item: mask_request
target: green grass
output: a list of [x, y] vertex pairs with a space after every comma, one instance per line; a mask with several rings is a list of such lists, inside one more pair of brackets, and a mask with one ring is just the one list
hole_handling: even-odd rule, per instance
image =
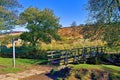
[[109, 72], [112, 76], [116, 76], [120, 78], [120, 67], [119, 66], [109, 65], [102, 65], [104, 64], [100, 65], [96, 65], [86, 64], [80, 64], [78, 65], [74, 65], [70, 66], [74, 68], [72, 69], [81, 69], [94, 70], [101, 70]]
[[81, 64], [77, 65], [73, 65], [71, 66], [75, 69], [81, 68], [84, 69], [102, 69], [100, 68], [101, 66], [100, 65], [96, 65], [86, 64]]
[[18, 59], [20, 58], [16, 59], [16, 68], [13, 68], [12, 63], [12, 58], [0, 58], [0, 73], [8, 73], [13, 72], [14, 73], [25, 70], [26, 69], [28, 69], [35, 65], [40, 64], [46, 60], [40, 60], [26, 59]]
[[10, 68], [4, 68], [0, 69], [0, 73], [4, 74], [5, 73], [16, 73], [23, 70], [24, 69], [16, 68], [8, 67]]
[[119, 53], [120, 55], [120, 46], [114, 46], [116, 47], [112, 46], [114, 47], [109, 48], [111, 47], [107, 47], [106, 50], [108, 52], [112, 52]]
[[105, 65], [101, 64], [103, 65], [98, 65], [86, 64], [81, 64], [77, 65], [73, 65], [71, 66], [75, 69], [79, 68], [86, 69], [97, 69], [102, 70], [115, 71], [120, 72], [120, 67], [119, 66], [109, 65]]

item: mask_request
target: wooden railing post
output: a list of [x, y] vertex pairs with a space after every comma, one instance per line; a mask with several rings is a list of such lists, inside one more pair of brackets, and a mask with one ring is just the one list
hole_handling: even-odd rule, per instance
[[66, 50], [65, 55], [64, 64], [67, 65], [68, 63], [68, 50]]
[[83, 51], [83, 62], [85, 65], [86, 61], [86, 48], [84, 46]]

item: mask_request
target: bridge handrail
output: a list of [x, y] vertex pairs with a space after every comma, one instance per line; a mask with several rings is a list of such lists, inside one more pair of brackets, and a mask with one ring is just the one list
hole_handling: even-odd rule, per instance
[[[80, 56], [83, 57], [84, 60], [86, 60], [86, 56], [88, 55], [92, 57], [95, 56], [100, 55], [98, 54], [103, 54], [105, 51], [106, 47], [99, 46], [97, 47], [90, 47], [76, 48], [64, 50], [60, 50], [50, 51], [47, 52], [49, 58], [48, 61], [52, 61], [61, 60], [65, 60], [71, 58], [75, 58]], [[94, 56], [93, 54], [94, 52]]]

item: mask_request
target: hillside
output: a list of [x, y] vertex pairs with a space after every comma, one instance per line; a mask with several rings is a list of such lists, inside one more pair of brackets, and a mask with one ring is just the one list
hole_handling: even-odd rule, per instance
[[76, 37], [78, 36], [82, 37], [81, 31], [82, 29], [82, 27], [63, 27], [65, 28], [61, 28], [58, 30], [58, 34], [59, 32], [60, 36], [69, 37], [74, 37], [72, 36]]
[[[47, 44], [43, 43], [39, 46], [41, 46], [41, 49], [45, 50], [49, 50], [50, 48], [50, 50], [55, 49], [53, 50], [60, 49], [68, 48], [68, 49], [72, 47], [79, 47], [88, 46], [103, 45], [102, 41], [98, 40], [92, 41], [91, 43], [91, 41], [87, 39], [83, 39], [83, 27], [79, 26], [79, 27], [74, 26], [76, 27], [67, 27], [61, 28], [58, 30], [58, 34], [61, 36], [62, 40], [63, 41], [56, 41], [52, 40], [51, 44]], [[7, 41], [7, 46], [11, 47], [10, 46], [12, 45], [11, 42], [12, 39], [8, 39], [8, 36], [17, 36], [18, 34], [18, 36], [24, 32], [14, 32], [7, 34], [8, 35], [4, 38], [3, 37], [5, 36], [3, 35], [0, 36], [1, 40], [3, 39], [8, 40]], [[17, 43], [19, 44], [18, 45], [22, 44], [21, 45], [24, 43], [21, 41]]]
[[[64, 27], [62, 28], [61, 28], [58, 30], [58, 34], [61, 36], [67, 37], [76, 36], [81, 36], [82, 38], [81, 29], [82, 31], [82, 27]], [[22, 31], [12, 31], [14, 32], [5, 33], [8, 35], [13, 35], [14, 36], [19, 35], [23, 33]], [[3, 38], [5, 34], [1, 35], [0, 34], [0, 38]]]
[[5, 37], [3, 36], [6, 35], [15, 36], [20, 35], [24, 32], [22, 31], [15, 31], [11, 32], [8, 32], [0, 35], [0, 39]]

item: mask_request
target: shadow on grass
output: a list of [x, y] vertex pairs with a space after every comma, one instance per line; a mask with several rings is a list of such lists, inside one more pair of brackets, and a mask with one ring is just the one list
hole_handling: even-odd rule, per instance
[[67, 67], [63, 68], [59, 70], [55, 69], [56, 68], [53, 69], [48, 73], [45, 75], [47, 76], [53, 80], [65, 80], [66, 77], [70, 75], [70, 71], [71, 69]]

